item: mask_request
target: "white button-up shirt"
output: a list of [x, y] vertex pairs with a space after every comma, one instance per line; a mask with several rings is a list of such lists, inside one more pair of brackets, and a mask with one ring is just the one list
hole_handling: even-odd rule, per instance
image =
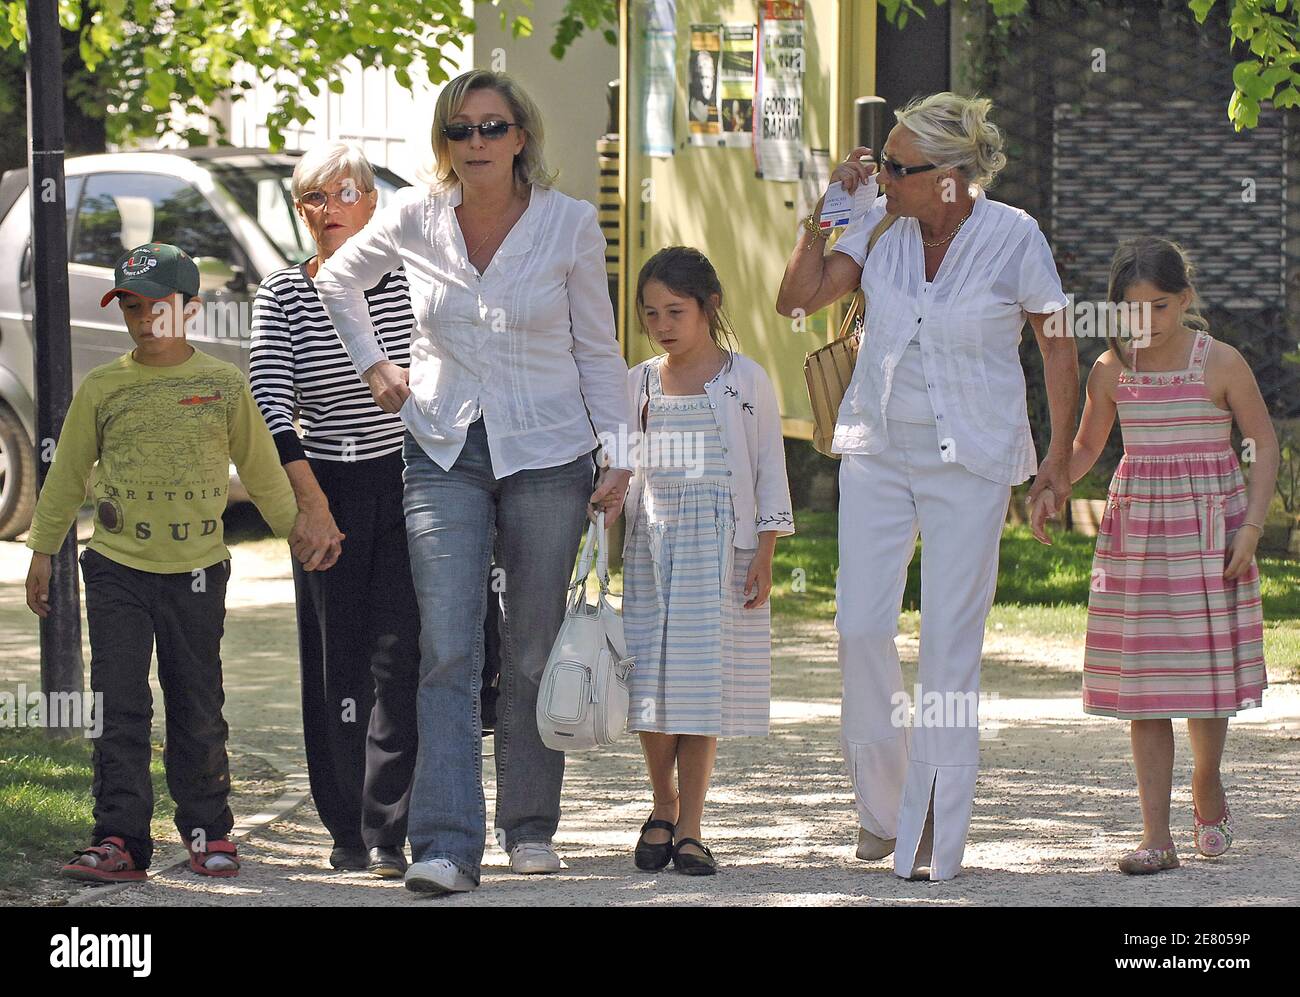
[[919, 333], [926, 385], [934, 412], [937, 441], [945, 457], [988, 479], [1007, 484], [1020, 484], [1038, 469], [1027, 415], [1025, 381], [1018, 350], [1027, 313], [1051, 313], [1068, 306], [1048, 244], [1035, 220], [1023, 210], [989, 199], [979, 190], [970, 216], [950, 245], [930, 288], [926, 291], [924, 255], [918, 220], [902, 217], [881, 236], [868, 257], [865, 250], [871, 232], [885, 215], [885, 199], [882, 195], [865, 215], [848, 226], [833, 248], [864, 264], [861, 285], [867, 300], [864, 333], [853, 376], [838, 413], [832, 447], [836, 453], [876, 454], [889, 445], [886, 416], [894, 373], [908, 343]]
[[480, 277], [471, 263], [454, 210], [462, 201], [462, 187], [458, 184], [440, 192], [421, 186], [404, 189], [320, 267], [315, 286], [359, 374], [386, 358], [376, 338], [364, 294], [382, 275], [403, 265], [409, 282], [416, 327], [411, 349], [410, 396], [401, 409], [402, 420], [425, 452], [442, 468], [451, 469], [463, 447], [468, 426], [482, 413], [495, 477], [502, 478], [519, 470], [558, 466], [594, 450], [597, 433], [616, 435], [630, 423], [626, 385], [627, 367], [619, 349], [605, 266], [605, 244], [594, 205], [534, 184], [529, 204]]

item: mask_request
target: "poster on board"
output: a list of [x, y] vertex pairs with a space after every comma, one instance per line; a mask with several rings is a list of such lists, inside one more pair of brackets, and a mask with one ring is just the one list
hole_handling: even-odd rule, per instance
[[723, 24], [722, 29], [722, 42], [720, 86], [722, 132], [724, 143], [727, 147], [750, 148], [753, 143], [754, 117], [755, 45], [756, 26], [752, 24]]
[[720, 75], [722, 24], [691, 24], [687, 87], [687, 113], [689, 140], [692, 145], [717, 147], [722, 144], [721, 115], [719, 87]]
[[804, 13], [802, 0], [764, 0], [760, 7], [758, 78], [758, 109], [755, 134], [756, 170], [763, 179], [777, 181], [797, 181], [800, 177], [803, 136]]
[[676, 89], [676, 0], [654, 0], [648, 5], [643, 44], [642, 106], [644, 118], [642, 152], [653, 157], [671, 157], [675, 148], [674, 120]]

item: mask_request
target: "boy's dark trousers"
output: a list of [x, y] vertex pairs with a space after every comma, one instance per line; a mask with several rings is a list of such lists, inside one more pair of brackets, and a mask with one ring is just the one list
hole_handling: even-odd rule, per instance
[[156, 640], [165, 715], [164, 762], [168, 787], [176, 806], [175, 823], [186, 846], [226, 837], [234, 824], [228, 801], [230, 785], [220, 646], [224, 628], [225, 595], [231, 567], [228, 559], [189, 573], [161, 574], [128, 567], [87, 548], [80, 554], [91, 651], [91, 690], [102, 695], [103, 729], [93, 748], [94, 843], [113, 835], [122, 836], [138, 869], [149, 867], [153, 845], [149, 830], [154, 806], [150, 771], [152, 703], [149, 675]]

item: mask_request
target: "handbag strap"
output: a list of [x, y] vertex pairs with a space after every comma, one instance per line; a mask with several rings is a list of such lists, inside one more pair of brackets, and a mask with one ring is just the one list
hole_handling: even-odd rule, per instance
[[[865, 296], [860, 286], [854, 293], [847, 312], [835, 340], [847, 339], [853, 332], [865, 306]], [[901, 217], [887, 212], [873, 230], [868, 241], [867, 252], [868, 256], [884, 233]]]
[[607, 595], [609, 584], [608, 553], [608, 536], [605, 523], [605, 514], [603, 510], [597, 513], [595, 522], [589, 523], [580, 553], [571, 588], [583, 591], [593, 565], [593, 551], [595, 555], [595, 567], [602, 596]]

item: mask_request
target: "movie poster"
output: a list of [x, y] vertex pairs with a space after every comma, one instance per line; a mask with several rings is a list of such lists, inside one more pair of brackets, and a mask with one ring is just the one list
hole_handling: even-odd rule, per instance
[[803, 5], [801, 0], [765, 0], [760, 9], [759, 46], [759, 109], [755, 135], [755, 144], [758, 174], [764, 179], [776, 181], [797, 181], [800, 177], [801, 150], [803, 143], [803, 91], [804, 35]]
[[721, 111], [719, 90], [722, 48], [722, 24], [691, 24], [690, 29], [690, 48], [688, 65], [687, 112], [689, 140], [692, 145], [717, 147], [722, 144]]
[[756, 28], [754, 24], [725, 24], [722, 28], [722, 51], [720, 85], [722, 136], [727, 147], [751, 148], [753, 143], [754, 117], [755, 44]]

